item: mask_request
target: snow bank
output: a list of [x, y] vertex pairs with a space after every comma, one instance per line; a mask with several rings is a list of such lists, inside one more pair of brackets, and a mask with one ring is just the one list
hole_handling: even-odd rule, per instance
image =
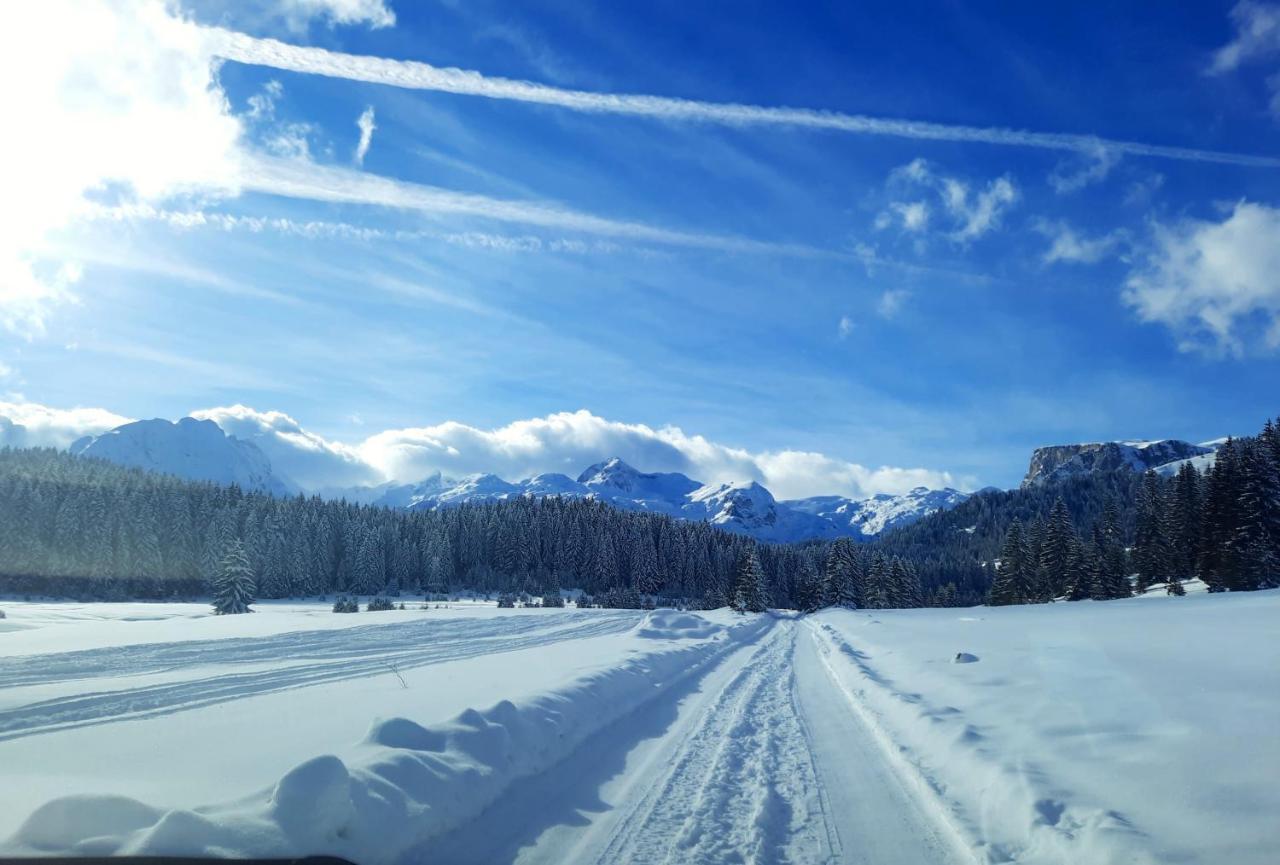
[[707, 639], [724, 631], [724, 627], [695, 614], [668, 609], [659, 609], [648, 613], [636, 627], [637, 636], [648, 639]]
[[516, 703], [504, 700], [484, 711], [468, 709], [447, 723], [427, 727], [401, 716], [375, 721], [364, 740], [345, 758], [321, 754], [296, 766], [269, 789], [231, 803], [192, 809], [160, 809], [120, 796], [83, 795], [57, 799], [36, 810], [1, 848], [17, 854], [255, 857], [340, 856], [368, 865], [387, 862], [479, 815], [516, 780], [544, 771], [569, 756], [584, 740], [770, 627], [770, 617], [753, 617], [696, 644], [638, 655], [619, 665], [581, 677], [568, 685]]
[[[814, 626], [829, 673], [926, 801], [934, 802], [963, 841], [989, 862], [1080, 863], [1230, 862], [1234, 865], [1270, 864], [1280, 846], [1280, 791], [1274, 783], [1280, 772], [1280, 630], [1280, 591], [1254, 593], [969, 610], [877, 611], [873, 618], [865, 613], [833, 610], [816, 617]], [[954, 664], [957, 645], [972, 650], [982, 663]]]

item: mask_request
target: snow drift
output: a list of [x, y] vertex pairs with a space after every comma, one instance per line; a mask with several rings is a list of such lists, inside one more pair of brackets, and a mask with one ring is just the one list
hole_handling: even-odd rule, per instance
[[[81, 795], [55, 799], [36, 810], [2, 848], [17, 854], [252, 857], [340, 856], [368, 865], [388, 862], [477, 816], [517, 780], [542, 772], [569, 756], [587, 738], [733, 650], [769, 627], [768, 617], [754, 617], [728, 628], [703, 621], [705, 638], [693, 645], [672, 644], [516, 704], [506, 699], [485, 710], [468, 709], [447, 723], [426, 727], [402, 716], [374, 721], [365, 739], [344, 758], [330, 754], [318, 755], [289, 770], [272, 788], [230, 803], [192, 809], [161, 809], [121, 796]], [[660, 610], [649, 618], [651, 637], [686, 638], [699, 630], [693, 615]]]

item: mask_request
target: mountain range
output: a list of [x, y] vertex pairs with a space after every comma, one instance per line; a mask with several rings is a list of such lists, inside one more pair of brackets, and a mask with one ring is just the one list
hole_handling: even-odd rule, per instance
[[[532, 496], [591, 497], [626, 510], [655, 512], [680, 519], [699, 520], [764, 541], [782, 542], [849, 537], [866, 541], [892, 528], [908, 525], [929, 514], [955, 507], [971, 495], [957, 490], [918, 487], [900, 495], [880, 494], [862, 500], [833, 495], [778, 501], [767, 488], [754, 481], [706, 484], [677, 472], [653, 473], [639, 471], [617, 457], [588, 466], [576, 479], [561, 473], [547, 473], [512, 482], [492, 474], [476, 474], [454, 479], [436, 473], [416, 483], [309, 490], [325, 497], [396, 508], [430, 509]], [[129, 466], [280, 495], [294, 495], [305, 490], [273, 470], [269, 459], [255, 443], [226, 434], [215, 422], [187, 417], [175, 422], [159, 419], [132, 422], [96, 436], [82, 438], [70, 446], [72, 454], [100, 458]], [[1088, 443], [1037, 448], [1033, 454], [1022, 487], [1051, 483], [1083, 473], [1153, 468], [1168, 475], [1188, 460], [1202, 469], [1211, 462], [1220, 440], [1198, 444], [1169, 440]]]

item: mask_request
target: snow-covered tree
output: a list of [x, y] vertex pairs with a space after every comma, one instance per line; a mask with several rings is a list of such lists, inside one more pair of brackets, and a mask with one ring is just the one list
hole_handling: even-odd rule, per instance
[[758, 556], [754, 548], [748, 548], [741, 556], [735, 576], [731, 606], [737, 612], [763, 612], [769, 607], [764, 573]]
[[239, 539], [235, 539], [230, 544], [220, 563], [218, 571], [212, 581], [214, 610], [217, 615], [250, 613], [256, 590], [256, 582], [243, 545]]

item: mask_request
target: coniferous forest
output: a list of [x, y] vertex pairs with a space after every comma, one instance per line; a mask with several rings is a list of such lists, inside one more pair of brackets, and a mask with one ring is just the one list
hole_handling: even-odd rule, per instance
[[1277, 585], [1280, 556], [1280, 431], [1269, 421], [1259, 436], [1228, 441], [1204, 474], [1184, 463], [1175, 477], [1127, 472], [1082, 475], [1049, 485], [977, 494], [950, 511], [937, 513], [862, 545], [848, 539], [787, 545], [766, 544], [698, 522], [620, 510], [589, 499], [531, 498], [434, 510], [401, 511], [310, 497], [281, 498], [135, 470], [47, 449], [0, 450], [0, 592], [110, 600], [206, 596], [222, 589], [214, 581], [230, 555], [238, 573], [251, 573], [256, 598], [400, 594], [442, 595], [461, 590], [558, 598], [560, 588], [581, 589], [592, 603], [623, 608], [659, 604], [758, 609], [768, 606], [812, 610], [831, 605], [879, 608], [1025, 603], [1067, 599], [1124, 597], [1160, 582], [1176, 595], [1185, 579], [1200, 577], [1214, 590], [1247, 590]]

